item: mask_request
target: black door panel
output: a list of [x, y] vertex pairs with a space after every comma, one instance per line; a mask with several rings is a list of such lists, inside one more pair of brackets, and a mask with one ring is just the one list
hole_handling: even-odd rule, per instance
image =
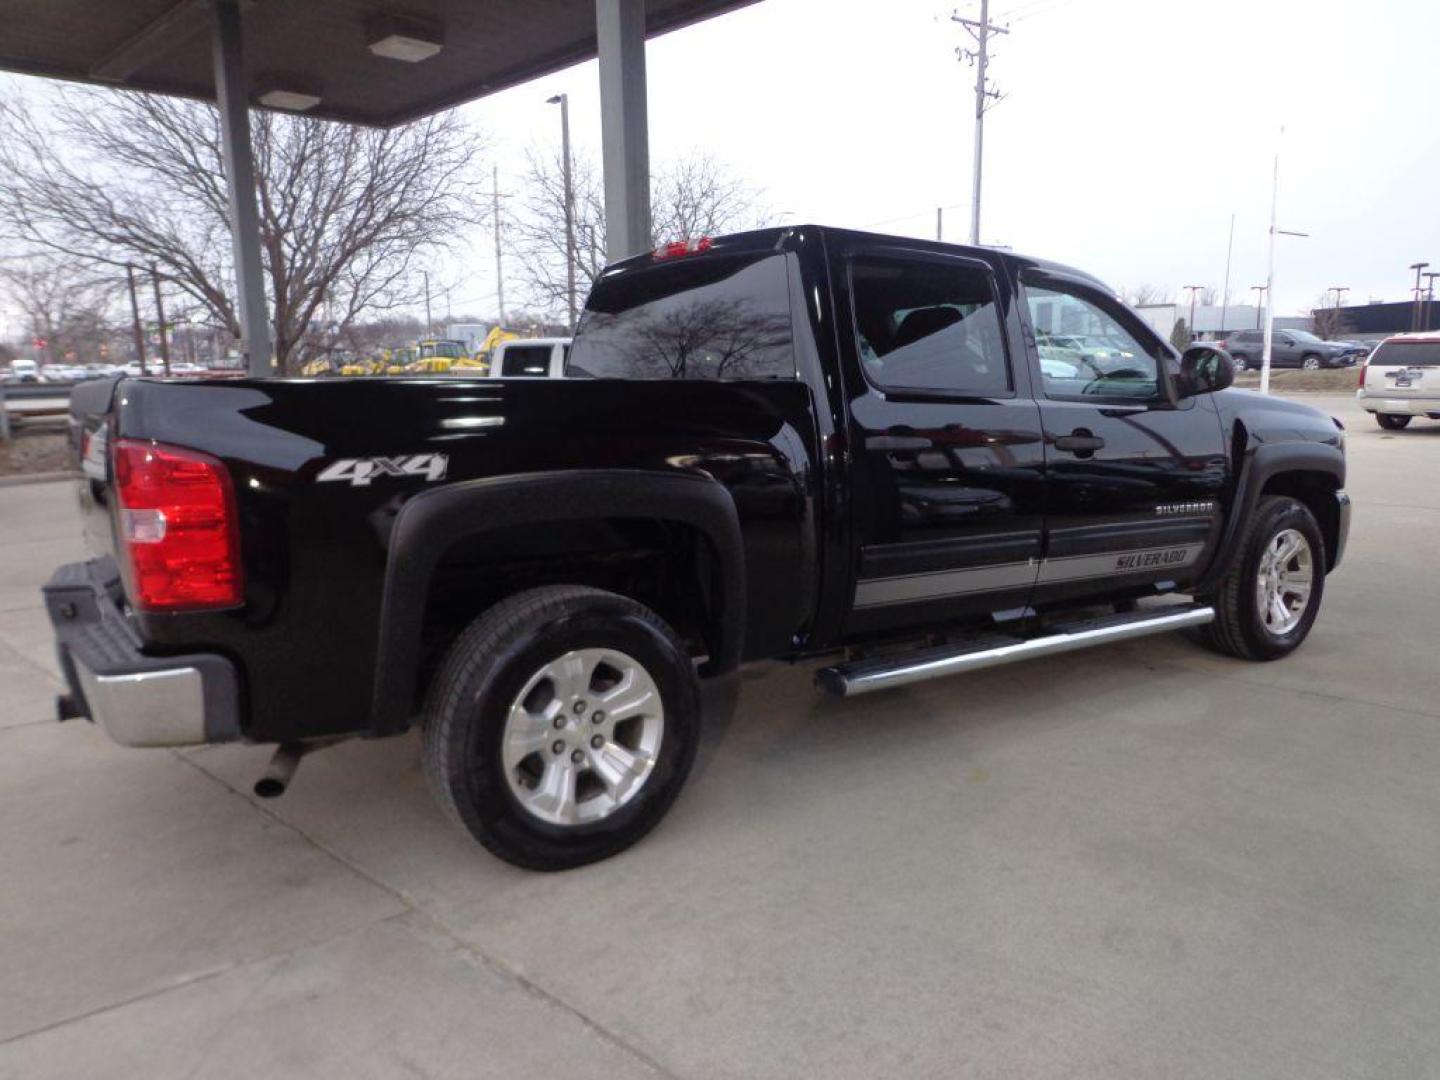
[[1046, 455], [1046, 530], [1035, 595], [1036, 605], [1078, 601], [1151, 586], [1177, 587], [1197, 575], [1218, 532], [1228, 470], [1218, 417], [1209, 398], [1173, 399], [1169, 378], [1170, 352], [1143, 322], [1093, 285], [1040, 275], [1026, 278], [1026, 313], [1032, 320]]
[[1044, 506], [1044, 453], [1038, 405], [1024, 393], [1029, 377], [1015, 375], [1008, 342], [1015, 334], [1012, 293], [986, 260], [890, 249], [859, 248], [846, 254], [836, 292], [845, 297], [850, 326], [839, 335], [848, 348], [855, 582], [849, 632], [862, 632], [986, 614], [1028, 604], [1041, 550]]

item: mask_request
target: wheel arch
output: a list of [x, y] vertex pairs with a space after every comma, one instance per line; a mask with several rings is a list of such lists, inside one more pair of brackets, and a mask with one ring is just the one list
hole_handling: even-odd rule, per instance
[[1296, 498], [1309, 508], [1319, 524], [1326, 547], [1326, 573], [1336, 568], [1343, 549], [1346, 527], [1340, 494], [1344, 487], [1345, 465], [1343, 453], [1338, 447], [1318, 442], [1252, 444], [1240, 457], [1240, 469], [1234, 496], [1215, 559], [1195, 587], [1196, 592], [1202, 593], [1214, 588], [1236, 558], [1246, 523], [1263, 495], [1286, 495]]
[[710, 656], [701, 670], [705, 674], [719, 674], [737, 667], [742, 653], [745, 621], [745, 562], [738, 518], [730, 493], [714, 479], [690, 473], [660, 473], [641, 470], [582, 470], [523, 474], [466, 481], [417, 495], [403, 506], [391, 529], [383, 591], [370, 733], [381, 736], [405, 731], [414, 710], [431, 587], [443, 560], [463, 542], [478, 543], [518, 527], [597, 520], [672, 523], [704, 539], [711, 569], [704, 635]]

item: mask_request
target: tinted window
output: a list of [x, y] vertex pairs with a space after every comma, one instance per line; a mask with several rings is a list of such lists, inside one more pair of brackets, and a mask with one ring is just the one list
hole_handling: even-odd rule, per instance
[[1027, 285], [1025, 289], [1046, 395], [1057, 397], [1097, 396], [1147, 401], [1159, 397], [1160, 346], [1122, 320], [1125, 311], [1117, 304], [1109, 304], [1080, 290], [1071, 291], [1059, 285], [1045, 286]]
[[991, 276], [983, 267], [942, 261], [866, 256], [853, 260], [851, 279], [858, 349], [869, 379], [884, 388], [945, 390], [983, 395], [1009, 392], [1011, 385]]
[[551, 345], [531, 346], [518, 346], [506, 345], [502, 354], [501, 377], [523, 376], [540, 377], [548, 376], [552, 349]]
[[600, 280], [593, 288], [579, 324], [566, 369], [570, 375], [639, 379], [736, 379], [793, 378], [796, 374], [792, 340], [786, 257], [782, 253], [706, 255], [615, 273]]
[[1261, 342], [1263, 339], [1263, 334], [1258, 331], [1245, 331], [1237, 335], [1237, 340], [1248, 342]]
[[1440, 365], [1440, 342], [1408, 342], [1390, 341], [1381, 344], [1371, 355], [1369, 359], [1370, 364], [1374, 365], [1431, 367]]

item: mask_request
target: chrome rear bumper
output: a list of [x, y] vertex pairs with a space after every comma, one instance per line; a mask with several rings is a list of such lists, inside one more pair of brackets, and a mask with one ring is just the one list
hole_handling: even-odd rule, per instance
[[101, 724], [116, 742], [135, 747], [177, 746], [238, 740], [238, 682], [232, 663], [212, 653], [159, 658], [142, 653], [140, 641], [119, 607], [119, 583], [113, 562], [105, 559], [62, 566], [44, 588], [45, 603], [55, 632], [58, 655], [71, 694], [61, 706], [61, 715], [83, 715]]

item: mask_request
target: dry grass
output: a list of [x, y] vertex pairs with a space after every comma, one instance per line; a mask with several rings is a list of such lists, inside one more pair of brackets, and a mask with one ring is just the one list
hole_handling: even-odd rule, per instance
[[[1271, 389], [1277, 392], [1303, 392], [1340, 393], [1352, 391], [1356, 388], [1358, 380], [1358, 368], [1346, 368], [1315, 371], [1306, 371], [1295, 369], [1271, 370]], [[1258, 370], [1238, 374], [1235, 385], [1242, 387], [1258, 388], [1260, 380]]]
[[67, 471], [73, 469], [68, 453], [64, 434], [56, 431], [53, 425], [42, 426], [21, 424], [12, 428], [12, 438], [8, 443], [0, 439], [0, 476]]

